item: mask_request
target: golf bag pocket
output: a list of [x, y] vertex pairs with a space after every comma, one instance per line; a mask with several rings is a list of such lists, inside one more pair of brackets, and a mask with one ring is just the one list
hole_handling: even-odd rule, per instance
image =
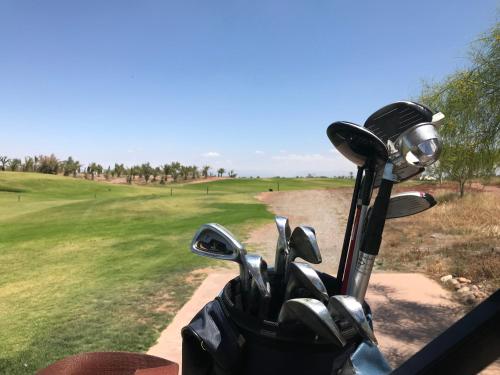
[[224, 314], [220, 301], [217, 299], [208, 303], [191, 321], [187, 326], [182, 329], [182, 373], [185, 375], [227, 375], [239, 373], [238, 368], [241, 363], [241, 351], [244, 340]]

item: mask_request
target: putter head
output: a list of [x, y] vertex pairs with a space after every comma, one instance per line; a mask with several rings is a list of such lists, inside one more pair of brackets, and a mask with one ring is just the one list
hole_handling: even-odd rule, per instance
[[318, 299], [324, 303], [328, 303], [329, 296], [326, 287], [316, 272], [311, 265], [306, 263], [292, 262], [290, 266], [289, 276], [285, 292], [285, 300], [287, 300], [294, 297], [294, 291], [299, 288], [306, 289], [312, 297]]
[[296, 257], [300, 257], [308, 262], [315, 264], [319, 264], [322, 260], [319, 248], [317, 242], [315, 234], [309, 227], [305, 226], [297, 226], [293, 231], [290, 238], [289, 243], [290, 253], [289, 260], [290, 264]]
[[299, 322], [303, 325], [307, 327], [317, 335], [342, 347], [346, 345], [346, 341], [324, 304], [316, 299], [304, 298], [287, 300], [282, 306], [278, 318], [278, 324], [283, 325], [290, 324]]
[[375, 168], [382, 168], [388, 158], [388, 152], [386, 144], [382, 140], [369, 130], [353, 123], [341, 121], [332, 123], [327, 130], [328, 137], [337, 150], [348, 159], [360, 167], [366, 166], [368, 162], [373, 164]]
[[291, 231], [289, 223], [288, 218], [281, 216], [276, 216], [275, 220], [278, 232], [278, 239], [276, 249], [275, 262], [274, 266], [275, 274], [279, 275], [283, 275], [285, 270], [286, 261], [286, 257], [288, 254], [288, 241], [291, 235]]
[[244, 258], [246, 251], [243, 246], [229, 230], [218, 224], [214, 223], [209, 223], [201, 226], [193, 238], [190, 249], [195, 254], [216, 259], [225, 260], [230, 260], [239, 263], [240, 269], [240, 278], [242, 286], [247, 291], [249, 287], [249, 282], [248, 273], [246, 269]]
[[406, 192], [395, 195], [391, 197], [387, 211], [386, 219], [400, 218], [401, 217], [410, 216], [424, 211], [431, 208], [437, 204], [436, 200], [430, 194], [422, 192], [412, 191], [414, 192]]
[[372, 329], [367, 320], [361, 304], [352, 296], [341, 295], [337, 295], [331, 297], [328, 303], [328, 310], [332, 317], [337, 320], [347, 320], [363, 339], [367, 339], [377, 345], [377, 341]]

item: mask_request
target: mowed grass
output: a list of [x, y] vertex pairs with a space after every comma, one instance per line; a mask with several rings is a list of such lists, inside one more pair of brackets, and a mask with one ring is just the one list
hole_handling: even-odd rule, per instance
[[272, 220], [272, 215], [253, 196], [269, 189], [279, 190], [318, 189], [351, 186], [351, 181], [326, 179], [243, 179], [218, 181], [205, 184], [167, 185], [162, 187], [113, 185], [64, 177], [25, 173], [0, 172], [0, 318], [0, 374], [30, 374], [62, 357], [84, 351], [145, 351], [150, 347], [178, 309], [189, 297], [197, 282], [188, 277], [192, 270], [216, 263], [208, 259], [195, 256], [188, 251], [190, 240], [199, 225], [208, 222], [217, 222], [228, 227], [243, 239], [247, 228]]

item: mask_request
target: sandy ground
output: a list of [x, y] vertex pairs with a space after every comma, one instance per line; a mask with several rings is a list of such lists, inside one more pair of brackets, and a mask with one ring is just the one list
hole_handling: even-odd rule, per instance
[[[383, 273], [373, 273], [367, 295], [367, 300], [373, 310], [374, 327], [380, 348], [392, 366], [396, 367], [442, 332], [461, 316], [463, 309], [452, 298], [451, 294], [434, 281], [421, 274]], [[349, 189], [329, 190], [280, 192], [261, 193], [257, 198], [267, 204], [273, 213], [289, 217], [292, 228], [301, 224], [312, 225], [315, 229], [324, 262], [314, 267], [336, 276], [351, 193]], [[174, 319], [148, 353], [167, 358], [181, 364], [181, 342], [180, 331], [205, 304], [214, 298], [228, 280], [237, 275], [237, 267], [226, 270], [215, 270], [208, 275], [191, 299], [178, 313]], [[277, 237], [274, 221], [252, 231], [245, 243], [252, 252], [258, 252], [272, 265]], [[494, 367], [482, 372], [486, 374], [500, 374], [500, 367], [497, 363]]]

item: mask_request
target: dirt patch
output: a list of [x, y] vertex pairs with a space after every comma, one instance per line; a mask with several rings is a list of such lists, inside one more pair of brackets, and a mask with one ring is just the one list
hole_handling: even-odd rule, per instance
[[[322, 254], [323, 262], [315, 267], [320, 270], [331, 274], [336, 275], [341, 252], [344, 232], [352, 193], [352, 189], [337, 189], [333, 190], [316, 190], [281, 192], [265, 192], [260, 194], [257, 199], [267, 204], [270, 211], [277, 215], [283, 215], [288, 217], [292, 228], [302, 224], [311, 226], [315, 228], [318, 244]], [[262, 255], [269, 264], [274, 264], [275, 250], [277, 238], [277, 233], [274, 221], [250, 232], [247, 242], [250, 249]]]

